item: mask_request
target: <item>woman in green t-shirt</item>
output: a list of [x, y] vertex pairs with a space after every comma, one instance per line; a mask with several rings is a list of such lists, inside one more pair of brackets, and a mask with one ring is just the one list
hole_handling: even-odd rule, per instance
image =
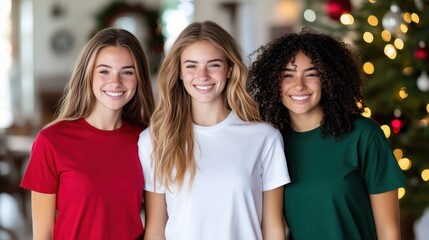
[[405, 178], [379, 125], [371, 119], [360, 116], [365, 107], [363, 95], [363, 87], [364, 83], [358, 53], [351, 46], [332, 36], [305, 27], [300, 33], [289, 33], [273, 41], [254, 52], [257, 56], [250, 69], [249, 90], [259, 104], [262, 117], [282, 131], [291, 183], [285, 186], [284, 199], [284, 215], [290, 231], [291, 239], [400, 239], [400, 231], [398, 195], [397, 189], [405, 185]]

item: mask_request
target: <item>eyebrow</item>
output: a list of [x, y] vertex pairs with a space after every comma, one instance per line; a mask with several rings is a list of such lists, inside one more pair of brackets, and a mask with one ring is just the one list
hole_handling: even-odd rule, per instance
[[[104, 67], [109, 68], [113, 68], [109, 65], [104, 64], [100, 64], [98, 65], [94, 68]], [[132, 65], [128, 65], [130, 66], [124, 66], [120, 69], [126, 69], [130, 68], [134, 69], [136, 68]]]
[[[208, 63], [217, 62], [223, 62], [223, 60], [221, 59], [211, 59], [213, 60], [209, 60]], [[186, 60], [182, 63], [196, 63], [199, 61], [191, 60]]]
[[[311, 68], [304, 69], [304, 72], [315, 70], [317, 70], [316, 67], [309, 67]], [[295, 72], [296, 70], [296, 68], [293, 69], [289, 68], [284, 68], [283, 71], [288, 71]]]

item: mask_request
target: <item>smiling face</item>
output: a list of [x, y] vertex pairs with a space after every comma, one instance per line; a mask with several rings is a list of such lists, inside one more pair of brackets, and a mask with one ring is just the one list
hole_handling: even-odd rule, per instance
[[136, 93], [137, 79], [136, 71], [132, 57], [129, 50], [124, 47], [108, 46], [101, 49], [96, 58], [93, 73], [93, 80], [92, 87], [96, 100], [94, 111], [97, 112], [111, 111], [116, 112], [120, 112], [125, 104], [129, 102]]
[[222, 93], [224, 90], [230, 70], [225, 57], [221, 51], [216, 48], [209, 42], [205, 40], [198, 41], [186, 47], [181, 55], [180, 66], [180, 77], [182, 80], [185, 88], [189, 95], [191, 96], [193, 105], [200, 104], [208, 104], [223, 105]]
[[307, 127], [314, 128], [320, 125], [323, 115], [322, 109], [319, 104], [321, 99], [322, 91], [322, 85], [319, 73], [314, 66], [310, 58], [300, 51], [296, 54], [294, 63], [289, 62], [283, 71], [281, 85], [281, 97], [283, 105], [288, 109], [291, 120], [292, 127], [296, 129], [297, 125], [301, 125], [304, 123]]

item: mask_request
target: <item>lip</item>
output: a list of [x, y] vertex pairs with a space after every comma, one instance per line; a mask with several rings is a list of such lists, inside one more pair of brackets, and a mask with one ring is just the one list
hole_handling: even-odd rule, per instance
[[216, 84], [209, 84], [199, 85], [195, 84], [192, 86], [195, 86], [193, 87], [199, 91], [205, 92], [209, 91], [214, 88], [214, 85]]
[[125, 91], [103, 91], [105, 94], [111, 97], [120, 97], [124, 95], [125, 93]]
[[290, 98], [295, 101], [305, 101], [309, 99], [311, 95], [309, 94], [305, 94], [307, 95], [289, 95]]

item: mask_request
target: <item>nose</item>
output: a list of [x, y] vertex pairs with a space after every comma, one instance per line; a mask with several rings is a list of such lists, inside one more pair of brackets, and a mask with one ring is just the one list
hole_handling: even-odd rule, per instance
[[121, 77], [120, 73], [115, 73], [114, 75], [113, 73], [110, 79], [109, 82], [111, 85], [121, 85], [122, 83]]
[[205, 67], [201, 68], [200, 68], [197, 74], [198, 74], [197, 77], [198, 75], [198, 79], [204, 81], [209, 79], [208, 69]]
[[295, 79], [294, 84], [294, 88], [298, 90], [304, 90], [306, 88], [304, 76], [299, 76]]

